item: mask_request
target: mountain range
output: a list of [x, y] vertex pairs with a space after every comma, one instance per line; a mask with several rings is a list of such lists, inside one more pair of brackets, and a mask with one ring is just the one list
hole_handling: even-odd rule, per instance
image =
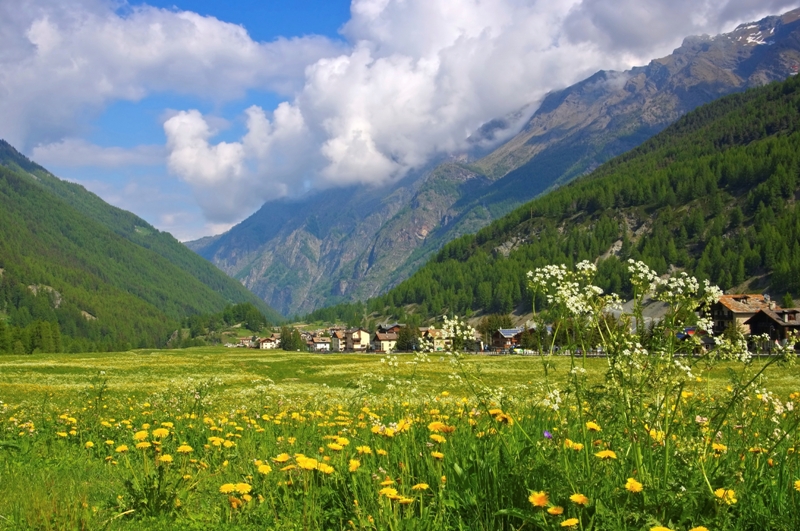
[[[720, 97], [783, 79], [795, 72], [800, 61], [800, 9], [741, 25], [732, 32], [716, 36], [689, 37], [670, 55], [624, 72], [602, 71], [577, 84], [548, 94], [517, 134], [490, 153], [474, 161], [469, 154], [441, 161], [433, 167], [407, 175], [403, 180], [385, 189], [359, 187], [331, 190], [300, 199], [283, 199], [266, 203], [258, 212], [222, 235], [189, 242], [188, 246], [243, 284], [284, 315], [297, 314], [337, 302], [367, 299], [387, 291], [417, 270], [446, 243], [462, 235], [473, 233], [529, 200], [589, 172], [610, 159], [641, 144], [691, 110]], [[504, 120], [497, 120], [482, 129], [504, 128]]]

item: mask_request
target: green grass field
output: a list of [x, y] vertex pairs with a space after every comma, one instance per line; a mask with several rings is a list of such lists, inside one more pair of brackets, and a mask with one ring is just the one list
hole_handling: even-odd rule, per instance
[[[785, 401], [800, 388], [800, 368], [771, 365], [749, 399], [732, 410], [720, 433], [726, 451], [711, 451], [706, 425], [694, 419], [713, 416], [716, 397], [725, 395], [741, 370], [753, 375], [763, 361], [748, 366], [723, 362], [682, 388], [670, 410], [652, 402], [641, 404], [642, 417], [619, 426], [614, 405], [603, 394], [607, 360], [587, 359], [585, 380], [575, 388], [569, 357], [550, 357], [547, 380], [540, 356], [467, 356], [455, 366], [446, 355], [431, 354], [429, 363], [415, 364], [412, 354], [386, 358], [376, 354], [338, 355], [214, 348], [180, 350], [71, 355], [0, 356], [0, 529], [656, 529], [759, 529], [797, 529], [793, 481], [797, 479], [792, 437], [773, 444], [767, 432], [775, 428], [774, 411], [760, 403], [762, 388]], [[561, 408], [549, 407], [543, 401], [552, 389], [561, 389]], [[627, 477], [641, 480], [642, 492], [630, 491]], [[601, 449], [617, 452], [612, 460], [596, 457]], [[793, 413], [784, 413], [780, 428], [793, 422]], [[585, 504], [570, 500], [576, 492], [587, 497]], [[715, 499], [712, 488], [723, 488], [723, 497]], [[725, 488], [735, 492], [738, 499], [725, 498]], [[642, 432], [632, 438], [631, 425]]]

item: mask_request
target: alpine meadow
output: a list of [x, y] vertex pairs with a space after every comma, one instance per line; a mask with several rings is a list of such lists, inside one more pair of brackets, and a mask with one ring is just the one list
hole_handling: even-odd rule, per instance
[[800, 9], [786, 1], [689, 4], [650, 0], [629, 10], [607, 0], [552, 2], [505, 0], [324, 0], [229, 3], [186, 0], [27, 0], [14, 6], [0, 0], [0, 137], [0, 209], [0, 531], [302, 531], [795, 531], [800, 529], [800, 115]]

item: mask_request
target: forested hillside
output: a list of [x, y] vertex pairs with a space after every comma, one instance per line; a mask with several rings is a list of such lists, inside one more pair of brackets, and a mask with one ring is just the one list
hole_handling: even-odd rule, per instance
[[0, 140], [0, 165], [14, 171], [56, 195], [81, 213], [104, 225], [120, 236], [140, 246], [153, 251], [184, 271], [193, 276], [229, 302], [248, 302], [255, 305], [274, 322], [281, 319], [279, 314], [238, 282], [229, 277], [212, 264], [193, 252], [167, 232], [162, 232], [132, 213], [110, 205], [80, 185], [59, 179], [45, 169], [21, 154], [5, 141]]
[[234, 301], [214, 290], [164, 257], [132, 242], [81, 212], [37, 183], [38, 176], [22, 173], [19, 168], [0, 167], [0, 352], [68, 351], [111, 350], [164, 345], [184, 317], [197, 314], [218, 312]]
[[546, 264], [598, 260], [599, 284], [609, 290], [626, 293], [624, 261], [630, 258], [642, 260], [663, 274], [672, 267], [684, 269], [702, 279], [709, 278], [724, 289], [769, 290], [773, 295], [800, 294], [800, 206], [797, 202], [800, 166], [800, 79], [795, 78], [727, 97], [695, 110], [640, 147], [606, 163], [591, 174], [523, 206], [474, 235], [462, 237], [445, 246], [434, 259], [386, 295], [369, 300], [365, 309], [358, 304], [334, 307], [312, 314], [310, 318], [352, 317], [367, 312], [401, 315], [412, 305], [424, 317], [445, 313], [468, 314], [478, 310], [505, 313], [530, 304], [530, 296], [526, 291], [526, 271]]

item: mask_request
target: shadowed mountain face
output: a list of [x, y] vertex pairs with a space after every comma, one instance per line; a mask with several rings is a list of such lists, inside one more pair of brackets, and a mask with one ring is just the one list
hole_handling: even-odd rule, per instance
[[187, 244], [194, 250], [242, 282], [272, 306], [285, 314], [301, 313], [339, 301], [365, 299], [383, 292], [409, 276], [445, 243], [463, 234], [474, 232], [531, 198], [590, 171], [609, 159], [641, 144], [689, 111], [718, 97], [786, 78], [800, 65], [800, 9], [778, 17], [769, 17], [755, 23], [743, 24], [729, 34], [688, 38], [671, 55], [625, 72], [601, 71], [579, 83], [548, 95], [519, 133], [487, 156], [468, 164], [467, 158], [448, 161], [384, 189], [351, 188], [329, 191], [296, 201], [276, 201], [265, 204], [261, 210], [223, 235]]

